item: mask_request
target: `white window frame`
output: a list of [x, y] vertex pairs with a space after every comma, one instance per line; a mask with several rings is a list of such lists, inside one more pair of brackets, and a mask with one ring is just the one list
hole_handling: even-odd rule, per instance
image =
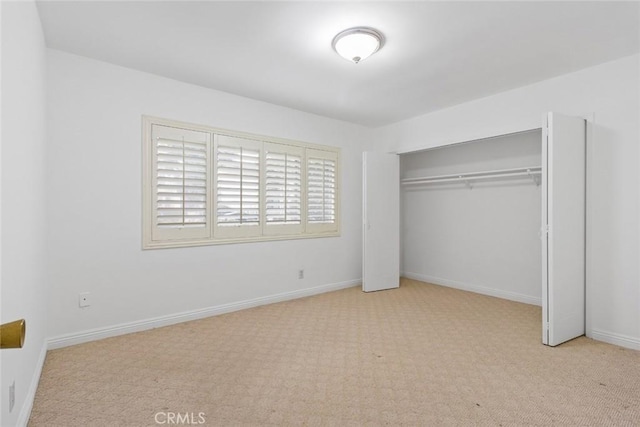
[[321, 223], [310, 223], [307, 218], [306, 225], [306, 230], [311, 233], [317, 234], [330, 233], [334, 233], [338, 229], [339, 215], [339, 194], [338, 190], [340, 177], [339, 172], [339, 164], [338, 153], [331, 150], [307, 149], [306, 152], [306, 162], [307, 186], [305, 194], [307, 209], [306, 215], [308, 216], [309, 211], [308, 204], [309, 203], [308, 184], [309, 171], [308, 167], [310, 160], [330, 160], [335, 162], [335, 182], [334, 221], [329, 223], [325, 222]]
[[189, 227], [175, 228], [167, 228], [159, 226], [155, 220], [157, 211], [157, 189], [158, 185], [157, 178], [157, 162], [153, 160], [157, 158], [157, 141], [161, 139], [175, 141], [204, 143], [206, 147], [206, 162], [210, 164], [211, 141], [209, 133], [177, 126], [170, 126], [153, 123], [148, 130], [149, 146], [146, 153], [150, 164], [150, 187], [145, 193], [147, 206], [151, 205], [148, 213], [151, 217], [144, 228], [150, 232], [149, 238], [152, 242], [189, 241], [205, 240], [211, 237], [211, 224], [210, 209], [211, 199], [209, 195], [211, 188], [211, 176], [207, 167], [205, 192], [207, 193], [205, 223], [204, 227], [193, 228]]
[[[142, 116], [143, 147], [142, 208], [142, 249], [182, 247], [280, 240], [328, 237], [340, 236], [341, 165], [340, 160], [340, 148], [222, 129], [148, 116]], [[153, 126], [171, 128], [177, 132], [187, 135], [192, 132], [208, 134], [207, 141], [208, 152], [207, 159], [207, 199], [206, 226], [198, 232], [186, 229], [167, 230], [157, 226], [156, 195], [156, 162]], [[260, 150], [260, 224], [256, 226], [218, 226], [217, 221], [217, 148], [220, 143], [228, 143], [234, 141]], [[267, 224], [266, 219], [266, 151], [286, 153], [301, 156], [301, 224]], [[336, 167], [335, 222], [330, 224], [310, 224], [307, 220], [307, 168], [309, 156], [316, 158], [325, 158], [335, 160]]]
[[[306, 180], [304, 164], [305, 158], [305, 148], [301, 146], [281, 144], [276, 144], [269, 142], [264, 142], [263, 163], [265, 166], [265, 178], [263, 182], [265, 200], [264, 222], [264, 235], [276, 236], [281, 235], [290, 235], [301, 234], [305, 232], [305, 220], [306, 200], [304, 191]], [[267, 221], [266, 202], [267, 190], [266, 168], [267, 162], [266, 158], [268, 152], [274, 152], [280, 154], [292, 155], [300, 157], [301, 168], [300, 187], [301, 185], [300, 204], [300, 214], [301, 218], [299, 224], [271, 224]]]
[[[262, 147], [263, 143], [261, 141], [229, 135], [215, 134], [214, 141], [214, 156], [213, 167], [211, 171], [213, 176], [213, 199], [215, 206], [213, 210], [214, 226], [214, 237], [223, 239], [236, 238], [253, 238], [262, 236], [262, 226], [264, 223], [263, 209], [264, 205], [264, 166], [262, 159]], [[218, 223], [218, 175], [217, 171], [219, 148], [221, 146], [254, 150], [258, 151], [259, 167], [259, 220], [258, 224], [245, 225], [241, 224], [233, 225], [222, 225]]]

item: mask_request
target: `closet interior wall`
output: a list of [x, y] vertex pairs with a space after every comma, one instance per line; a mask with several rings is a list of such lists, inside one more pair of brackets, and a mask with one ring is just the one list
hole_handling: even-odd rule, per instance
[[[404, 185], [401, 190], [401, 272], [406, 277], [537, 305], [541, 305], [541, 244], [539, 235], [541, 223], [541, 190], [532, 177], [521, 176], [486, 180]], [[541, 129], [409, 153], [401, 155], [401, 180], [446, 175], [541, 166]], [[539, 184], [541, 175], [535, 175]]]

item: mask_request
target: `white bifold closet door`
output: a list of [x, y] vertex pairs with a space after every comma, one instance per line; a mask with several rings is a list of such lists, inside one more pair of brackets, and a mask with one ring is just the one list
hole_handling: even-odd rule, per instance
[[363, 157], [363, 291], [368, 292], [395, 288], [399, 287], [399, 256], [400, 252], [399, 241], [399, 213], [400, 209], [399, 186], [399, 156], [395, 154], [364, 152]]
[[542, 280], [543, 344], [555, 346], [585, 333], [585, 240], [586, 138], [585, 119], [565, 116], [555, 113], [548, 113], [543, 124], [542, 159]]

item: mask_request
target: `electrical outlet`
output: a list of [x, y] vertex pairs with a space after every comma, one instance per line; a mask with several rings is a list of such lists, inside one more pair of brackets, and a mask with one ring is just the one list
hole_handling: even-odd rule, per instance
[[80, 293], [79, 296], [79, 307], [81, 308], [88, 307], [91, 305], [90, 302], [90, 293], [88, 292], [84, 292], [86, 293]]
[[300, 269], [298, 272], [298, 279], [304, 279], [304, 269]]
[[9, 412], [12, 412], [13, 409], [15, 404], [15, 379], [10, 386], [9, 389]]

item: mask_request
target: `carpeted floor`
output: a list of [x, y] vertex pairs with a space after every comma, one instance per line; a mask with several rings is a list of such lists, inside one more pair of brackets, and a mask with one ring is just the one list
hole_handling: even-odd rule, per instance
[[56, 350], [47, 355], [29, 426], [144, 426], [197, 424], [210, 426], [391, 425], [640, 425], [640, 353], [581, 337], [552, 349], [541, 344], [541, 308], [404, 279], [399, 289], [366, 294], [354, 288]]

